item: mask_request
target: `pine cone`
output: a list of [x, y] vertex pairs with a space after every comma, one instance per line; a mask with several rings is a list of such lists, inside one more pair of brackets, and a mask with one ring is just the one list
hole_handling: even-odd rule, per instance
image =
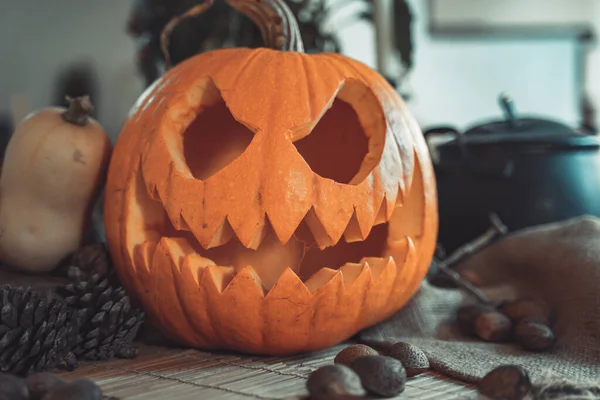
[[109, 258], [107, 250], [103, 244], [95, 244], [82, 247], [73, 253], [68, 262], [60, 266], [55, 272], [59, 276], [67, 277], [74, 282], [79, 282], [83, 280], [89, 279], [92, 275], [97, 274], [103, 276], [107, 274], [109, 270]]
[[0, 290], [1, 307], [0, 316], [0, 371], [22, 376], [29, 373], [41, 371], [53, 368], [63, 361], [70, 370], [76, 366], [76, 359], [69, 349], [77, 331], [73, 313], [62, 299], [47, 291], [36, 291], [31, 288], [15, 287], [6, 284]]
[[66, 285], [61, 292], [69, 306], [75, 310], [79, 331], [74, 343], [73, 352], [79, 360], [105, 360], [115, 356], [123, 358], [133, 358], [137, 352], [132, 343], [144, 319], [144, 313], [140, 310], [131, 306], [129, 298], [122, 287], [111, 285], [113, 271], [102, 279], [98, 273], [94, 274], [88, 279]]

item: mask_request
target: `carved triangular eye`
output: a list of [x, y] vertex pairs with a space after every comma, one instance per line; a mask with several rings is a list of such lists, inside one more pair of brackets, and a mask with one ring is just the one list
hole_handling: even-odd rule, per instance
[[206, 83], [213, 86], [209, 88], [205, 88], [211, 95], [210, 103], [202, 106], [197, 116], [185, 131], [183, 135], [183, 153], [187, 164], [192, 174], [196, 179], [205, 180], [214, 175], [229, 165], [243, 153], [250, 144], [254, 136], [253, 132], [244, 125], [235, 120], [218, 90], [211, 80]]
[[324, 178], [331, 179], [339, 183], [356, 185], [364, 180], [380, 161], [384, 145], [386, 130], [385, 116], [378, 100], [371, 90], [361, 82], [354, 80], [347, 80], [336, 94], [330, 106], [318, 120], [308, 135], [294, 142], [297, 150], [302, 156], [313, 172]]

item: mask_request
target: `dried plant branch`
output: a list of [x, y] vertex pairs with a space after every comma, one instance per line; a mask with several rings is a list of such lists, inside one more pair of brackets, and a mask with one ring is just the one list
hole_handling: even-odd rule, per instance
[[445, 274], [453, 282], [459, 287], [464, 290], [469, 294], [476, 298], [480, 303], [487, 305], [491, 305], [493, 304], [485, 294], [473, 284], [463, 278], [455, 271], [450, 268], [442, 262], [438, 266], [439, 272]]
[[492, 303], [483, 292], [474, 285], [463, 278], [455, 271], [451, 267], [462, 261], [469, 256], [477, 252], [497, 239], [508, 233], [508, 229], [496, 214], [492, 213], [489, 217], [492, 225], [485, 233], [455, 250], [450, 256], [440, 261], [437, 266], [439, 272], [447, 276], [451, 281], [471, 295], [483, 304], [491, 305]]
[[492, 213], [489, 217], [492, 225], [486, 232], [472, 241], [467, 243], [456, 250], [447, 258], [444, 260], [446, 265], [450, 267], [456, 264], [465, 258], [477, 252], [488, 245], [499, 237], [505, 235], [508, 231], [508, 229], [496, 214]]

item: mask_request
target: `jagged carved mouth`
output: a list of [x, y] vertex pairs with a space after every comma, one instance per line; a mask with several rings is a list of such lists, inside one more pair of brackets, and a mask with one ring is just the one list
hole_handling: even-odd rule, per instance
[[[306, 222], [311, 219], [310, 212], [299, 225], [290, 239], [285, 243], [281, 242], [268, 222], [261, 241], [254, 248], [249, 248], [240, 242], [235, 232], [219, 245], [207, 249], [202, 246], [192, 232], [176, 230], [161, 203], [151, 199], [147, 192], [140, 168], [138, 174], [134, 215], [139, 214], [129, 220], [130, 224], [138, 222], [141, 226], [128, 230], [137, 236], [131, 243], [135, 248], [136, 266], [145, 266], [150, 270], [163, 267], [164, 255], [168, 256], [181, 270], [185, 264], [199, 272], [208, 268], [219, 291], [224, 291], [238, 272], [249, 267], [255, 272], [253, 279], [265, 294], [273, 287], [286, 269], [294, 271], [311, 292], [315, 292], [341, 271], [346, 287], [368, 269], [374, 280], [387, 268], [401, 267], [409, 252], [413, 252], [421, 237], [412, 224], [400, 222], [406, 220], [405, 215], [417, 211], [410, 203], [398, 204], [390, 220], [376, 224], [364, 240], [347, 241], [343, 236], [335, 244], [318, 246], [326, 240], [315, 226], [315, 221]], [[351, 222], [345, 230], [353, 231]]]
[[[240, 271], [252, 268], [252, 280], [267, 294], [287, 269], [292, 269], [311, 292], [315, 292], [341, 271], [345, 285], [349, 285], [367, 270], [376, 279], [387, 268], [401, 268], [410, 251], [414, 253], [422, 235], [423, 219], [423, 188], [420, 168], [417, 162], [412, 172], [412, 187], [402, 195], [401, 188], [396, 182], [402, 180], [401, 176], [392, 178], [396, 189], [391, 201], [370, 194], [365, 199], [374, 203], [371, 222], [359, 224], [356, 212], [326, 219], [316, 216], [317, 203], [308, 210], [299, 223], [285, 227], [289, 235], [282, 238], [280, 222], [276, 230], [266, 214], [256, 229], [237, 231], [226, 220], [207, 236], [204, 222], [189, 216], [186, 221], [180, 213], [181, 201], [175, 210], [168, 205], [177, 194], [169, 185], [177, 188], [188, 187], [188, 192], [227, 166], [247, 151], [255, 133], [232, 118], [217, 89], [204, 83], [203, 111], [184, 128], [181, 142], [166, 143], [165, 148], [184, 150], [171, 155], [174, 160], [161, 193], [155, 176], [151, 184], [143, 174], [147, 168], [156, 168], [152, 151], [140, 162], [135, 180], [131, 181], [128, 224], [128, 247], [135, 252], [135, 267], [145, 266], [148, 270], [164, 268], [165, 255], [180, 270], [186, 265], [199, 273], [208, 270], [218, 290], [224, 291]], [[346, 96], [342, 87], [333, 98], [330, 107], [313, 127], [304, 129], [303, 135], [315, 142], [303, 142], [301, 137], [293, 144], [314, 173], [345, 185], [359, 184], [379, 164], [384, 150], [385, 125], [379, 124], [386, 119], [375, 115], [382, 110], [376, 108], [357, 116], [349, 103], [369, 100], [368, 94], [355, 84], [345, 83], [349, 94], [357, 97], [348, 103], [335, 98]], [[185, 165], [189, 175], [182, 179], [173, 165]], [[394, 141], [385, 142], [385, 154], [398, 150]], [[339, 158], [327, 153], [333, 144], [342, 153]], [[202, 207], [203, 198], [197, 196], [195, 204], [186, 203], [189, 208]], [[228, 193], [238, 197], [241, 186]], [[183, 107], [188, 110], [193, 106], [186, 103]], [[252, 168], [261, 168], [259, 160]], [[380, 154], [372, 154], [374, 147]], [[254, 148], [250, 154], [259, 154]], [[379, 139], [379, 146], [372, 146]]]

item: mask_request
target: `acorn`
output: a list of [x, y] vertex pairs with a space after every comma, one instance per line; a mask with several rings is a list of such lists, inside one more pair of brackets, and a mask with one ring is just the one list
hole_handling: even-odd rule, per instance
[[391, 357], [376, 355], [369, 355], [357, 358], [351, 365], [351, 368], [357, 373], [360, 378], [363, 387], [369, 392], [376, 395], [384, 397], [393, 397], [398, 395], [404, 391], [407, 377], [405, 369], [401, 362]]
[[488, 399], [497, 400], [523, 400], [530, 393], [532, 386], [528, 372], [520, 366], [512, 365], [505, 365], [496, 368], [491, 371], [482, 378], [478, 384], [478, 391]]
[[430, 367], [429, 360], [423, 351], [418, 347], [409, 343], [397, 342], [390, 348], [389, 356], [400, 361], [403, 365], [406, 371], [407, 378], [413, 377], [427, 371]]
[[475, 321], [475, 330], [478, 336], [482, 339], [489, 342], [505, 342], [511, 340], [512, 328], [512, 322], [504, 315], [497, 312], [485, 312], [477, 317]]
[[334, 359], [334, 364], [342, 364], [348, 366], [356, 359], [363, 356], [370, 355], [379, 355], [378, 351], [366, 345], [362, 344], [354, 344], [356, 345], [351, 345], [345, 348], [338, 353]]
[[354, 396], [362, 396], [366, 393], [362, 386], [360, 377], [351, 369], [344, 365], [339, 364], [335, 365], [326, 365], [321, 367], [310, 374], [306, 383], [307, 389], [311, 396], [311, 399], [323, 399], [338, 398], [345, 395]]
[[554, 344], [556, 340], [554, 333], [551, 328], [543, 324], [525, 319], [517, 324], [514, 335], [515, 342], [519, 344], [524, 349], [530, 351], [544, 351], [550, 349]]

